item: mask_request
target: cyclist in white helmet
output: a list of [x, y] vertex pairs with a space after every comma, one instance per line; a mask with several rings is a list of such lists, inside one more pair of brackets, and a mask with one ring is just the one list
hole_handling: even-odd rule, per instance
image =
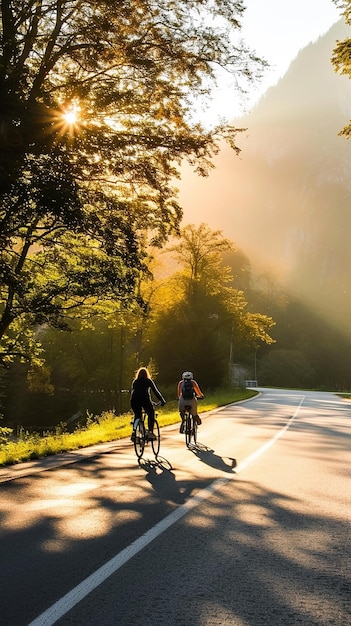
[[184, 433], [184, 420], [185, 406], [190, 406], [190, 412], [195, 418], [199, 426], [201, 424], [201, 420], [197, 412], [197, 398], [203, 399], [203, 394], [197, 382], [193, 378], [193, 373], [189, 371], [185, 371], [182, 375], [182, 379], [179, 381], [177, 391], [179, 413], [182, 420], [180, 428], [180, 433]]

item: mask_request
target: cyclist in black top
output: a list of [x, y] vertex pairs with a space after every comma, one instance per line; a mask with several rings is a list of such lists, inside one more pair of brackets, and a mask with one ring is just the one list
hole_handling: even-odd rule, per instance
[[141, 367], [137, 372], [132, 384], [132, 388], [130, 401], [131, 407], [134, 413], [133, 430], [131, 440], [134, 441], [135, 437], [135, 429], [139, 419], [141, 419], [143, 408], [148, 416], [148, 439], [156, 439], [156, 438], [153, 432], [155, 411], [151, 399], [151, 390], [159, 400], [162, 406], [167, 402], [157, 388], [146, 367]]

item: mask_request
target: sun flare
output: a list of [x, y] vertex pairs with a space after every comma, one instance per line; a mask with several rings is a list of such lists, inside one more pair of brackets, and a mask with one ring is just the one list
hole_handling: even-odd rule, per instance
[[68, 107], [63, 113], [63, 119], [66, 124], [70, 126], [76, 126], [79, 121], [79, 115], [80, 107], [75, 103], [74, 103]]
[[68, 125], [72, 125], [76, 124], [78, 119], [77, 112], [74, 110], [69, 110], [71, 111], [67, 111], [63, 116], [64, 120]]

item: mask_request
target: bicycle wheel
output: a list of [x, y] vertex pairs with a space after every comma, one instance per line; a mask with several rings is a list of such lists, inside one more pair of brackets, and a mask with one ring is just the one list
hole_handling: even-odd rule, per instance
[[185, 440], [187, 447], [189, 447], [191, 440], [191, 428], [192, 424], [191, 423], [192, 421], [190, 413], [186, 412], [184, 417], [185, 427]]
[[142, 420], [139, 420], [139, 421], [136, 428], [134, 446], [135, 451], [136, 455], [139, 459], [142, 457], [144, 451], [145, 443], [145, 429], [144, 424]]
[[156, 458], [158, 454], [160, 449], [160, 431], [158, 422], [156, 418], [155, 417], [154, 424], [154, 429], [153, 431], [156, 438], [155, 440], [151, 440], [152, 449], [155, 456]]
[[197, 432], [198, 426], [193, 416], [192, 421], [192, 436], [195, 446], [197, 442]]

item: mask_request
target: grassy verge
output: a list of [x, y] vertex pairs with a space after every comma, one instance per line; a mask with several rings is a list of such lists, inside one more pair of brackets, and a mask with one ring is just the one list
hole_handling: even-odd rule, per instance
[[[78, 429], [72, 433], [66, 432], [62, 427], [57, 429], [54, 434], [50, 433], [42, 435], [22, 432], [17, 441], [3, 440], [0, 444], [0, 466], [8, 465], [52, 455], [119, 439], [127, 437], [131, 434], [131, 412], [118, 416], [112, 413], [106, 412], [100, 416], [89, 418], [87, 425], [83, 428]], [[245, 389], [236, 389], [232, 390], [219, 390], [208, 394], [204, 400], [199, 403], [199, 413], [211, 410], [230, 403], [239, 401], [256, 395], [255, 390]], [[179, 415], [176, 401], [171, 401], [163, 408], [158, 411], [158, 420], [161, 427], [179, 422]]]

